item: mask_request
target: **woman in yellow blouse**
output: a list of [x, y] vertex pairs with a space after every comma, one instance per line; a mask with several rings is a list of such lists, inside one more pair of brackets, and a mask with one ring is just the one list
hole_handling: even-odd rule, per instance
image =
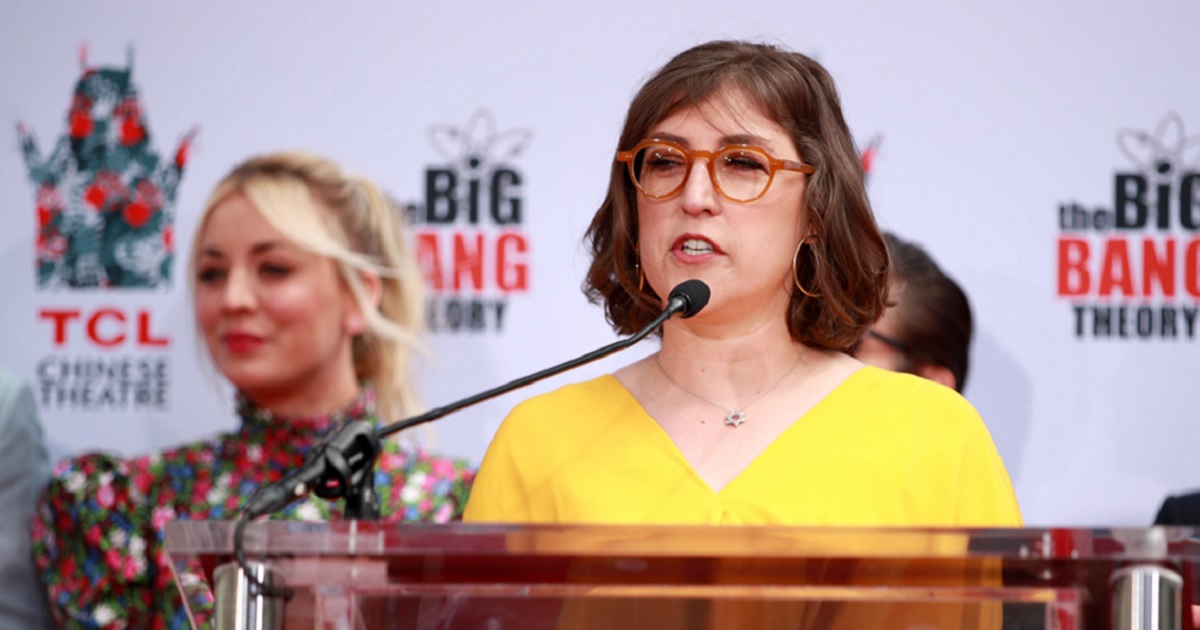
[[607, 196], [586, 233], [593, 256], [585, 287], [621, 335], [640, 331], [665, 307], [664, 296], [685, 279], [699, 278], [712, 289], [711, 302], [694, 317], [670, 319], [661, 330], [661, 351], [607, 375], [531, 399], [518, 406], [504, 422], [486, 453], [464, 519], [486, 522], [1018, 526], [1022, 522], [1008, 475], [977, 412], [954, 391], [916, 377], [865, 366], [845, 353], [879, 317], [887, 304], [888, 256], [865, 192], [861, 167], [830, 75], [814, 59], [774, 47], [743, 42], [710, 42], [680, 53], [650, 79], [633, 99], [618, 145]]

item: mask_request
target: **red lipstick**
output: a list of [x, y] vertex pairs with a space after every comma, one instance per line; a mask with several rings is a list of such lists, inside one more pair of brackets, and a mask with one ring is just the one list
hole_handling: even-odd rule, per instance
[[222, 335], [221, 341], [232, 354], [243, 354], [251, 352], [255, 350], [263, 344], [264, 340], [260, 337], [246, 333], [235, 332]]

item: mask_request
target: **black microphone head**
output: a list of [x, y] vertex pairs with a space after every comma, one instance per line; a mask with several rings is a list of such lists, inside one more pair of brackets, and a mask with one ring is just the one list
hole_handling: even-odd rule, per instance
[[678, 284], [669, 294], [668, 306], [682, 312], [683, 318], [689, 318], [700, 312], [708, 303], [711, 293], [709, 287], [702, 281], [698, 279], [691, 279]]

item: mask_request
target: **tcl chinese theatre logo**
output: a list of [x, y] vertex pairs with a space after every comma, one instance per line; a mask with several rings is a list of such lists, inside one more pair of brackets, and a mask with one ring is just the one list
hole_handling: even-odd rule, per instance
[[186, 133], [170, 155], [161, 155], [153, 146], [147, 111], [133, 78], [132, 51], [125, 67], [92, 67], [81, 52], [81, 73], [66, 105], [64, 130], [43, 149], [31, 129], [18, 122], [18, 134], [27, 178], [31, 185], [36, 219], [35, 272], [41, 294], [65, 293], [72, 297], [34, 305], [36, 340], [51, 351], [38, 361], [36, 387], [41, 408], [92, 411], [165, 410], [169, 404], [169, 338], [154, 325], [155, 302], [160, 302], [171, 284], [174, 255], [174, 206], [194, 131]]

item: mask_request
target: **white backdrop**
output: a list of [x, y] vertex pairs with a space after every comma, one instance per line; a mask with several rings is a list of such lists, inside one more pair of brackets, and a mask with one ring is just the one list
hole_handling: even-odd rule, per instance
[[[193, 333], [183, 261], [204, 196], [231, 166], [252, 153], [295, 147], [322, 153], [377, 181], [398, 200], [425, 208], [427, 176], [466, 186], [503, 170], [498, 209], [505, 221], [518, 203], [520, 220], [502, 224], [487, 218], [491, 195], [481, 194], [481, 221], [422, 226], [443, 249], [443, 266], [456, 234], [485, 240], [482, 288], [442, 292], [431, 306], [440, 318], [420, 370], [423, 401], [435, 407], [581, 354], [615, 339], [598, 308], [587, 304], [579, 289], [586, 263], [579, 240], [602, 195], [625, 107], [645, 76], [683, 48], [714, 38], [743, 38], [775, 42], [820, 58], [836, 78], [858, 143], [881, 139], [868, 186], [882, 226], [925, 245], [970, 294], [978, 326], [966, 396], [980, 409], [1007, 464], [1029, 525], [1137, 525], [1148, 524], [1165, 493], [1200, 486], [1194, 445], [1200, 437], [1200, 389], [1195, 384], [1199, 260], [1187, 248], [1196, 238], [1188, 173], [1200, 171], [1199, 4], [1193, 1], [1076, 3], [959, 3], [947, 1], [824, 3], [766, 0], [736, 8], [725, 2], [516, 3], [300, 2], [72, 3], [0, 3], [0, 287], [0, 361], [38, 385], [44, 422], [56, 457], [98, 448], [134, 453], [196, 438], [234, 425], [228, 391], [202, 357]], [[39, 287], [35, 270], [36, 190], [21, 159], [16, 122], [35, 133], [44, 154], [66, 131], [73, 87], [81, 74], [80, 45], [87, 45], [87, 67], [125, 68], [128, 58], [155, 151], [169, 157], [189, 129], [198, 128], [174, 206], [174, 280], [157, 288], [57, 289]], [[444, 419], [427, 437], [437, 450], [479, 460], [503, 414], [524, 396], [601, 373], [653, 349], [650, 344]], [[55, 401], [50, 391], [114, 387], [115, 379], [42, 381], [50, 365], [159, 365], [163, 404], [74, 404]], [[1167, 227], [1078, 231], [1061, 222], [1060, 206], [1115, 210], [1117, 175], [1141, 176], [1149, 193], [1127, 185], [1126, 213], [1166, 198], [1172, 219]], [[1176, 246], [1172, 292], [1157, 284], [1143, 295], [1141, 240]], [[1059, 240], [1068, 236], [1089, 243], [1090, 287], [1080, 295], [1060, 295], [1060, 266], [1078, 290], [1080, 267], [1059, 261]], [[480, 303], [479, 330], [447, 330], [451, 308]], [[494, 249], [509, 233], [507, 256], [509, 275], [497, 282]], [[1129, 267], [1118, 253], [1100, 263], [1105, 238], [1130, 245]], [[1095, 312], [1127, 308], [1124, 338], [1114, 310], [1111, 327], [1096, 326]], [[47, 310], [78, 312], [78, 319], [65, 319], [61, 345]], [[1137, 308], [1152, 308], [1157, 324], [1138, 336]], [[147, 313], [142, 336], [161, 345], [138, 344], [138, 316]], [[464, 161], [474, 154], [485, 159], [478, 169]], [[1117, 286], [1101, 292], [1101, 274]], [[1165, 310], [1176, 327], [1161, 327]]]

